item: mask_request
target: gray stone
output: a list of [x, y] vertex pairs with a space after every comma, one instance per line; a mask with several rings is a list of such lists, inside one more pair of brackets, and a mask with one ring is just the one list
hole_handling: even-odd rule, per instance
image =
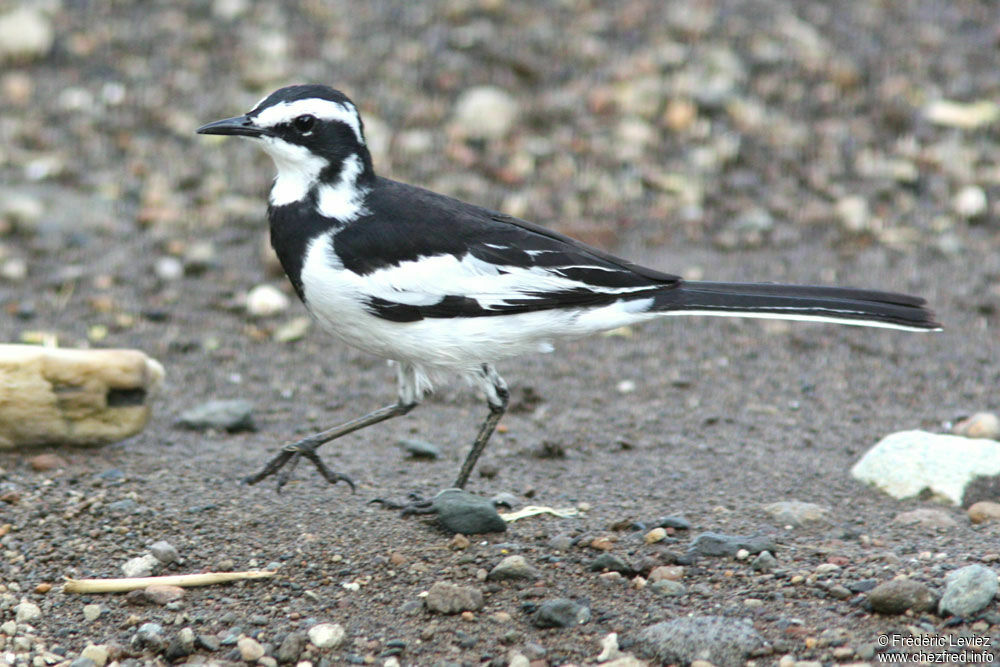
[[477, 86], [469, 89], [462, 93], [456, 103], [453, 118], [454, 128], [460, 136], [476, 139], [497, 139], [507, 134], [516, 122], [519, 112], [519, 107], [513, 96], [501, 89], [491, 86]]
[[779, 565], [777, 560], [770, 551], [765, 550], [759, 553], [751, 562], [751, 566], [755, 571], [764, 572], [769, 572]]
[[506, 531], [507, 526], [490, 500], [475, 495], [459, 489], [446, 489], [432, 499], [432, 507], [442, 528], [450, 532], [468, 535]]
[[23, 598], [18, 605], [14, 605], [15, 621], [18, 623], [31, 623], [41, 617], [42, 613], [39, 606]]
[[696, 660], [707, 661], [719, 667], [742, 667], [748, 655], [764, 645], [764, 640], [757, 632], [749, 620], [716, 616], [694, 616], [679, 618], [647, 627], [638, 634], [634, 649], [639, 655], [665, 663], [688, 664]]
[[424, 603], [430, 611], [445, 614], [455, 614], [464, 611], [476, 611], [482, 608], [484, 604], [483, 594], [479, 589], [469, 586], [462, 586], [440, 581], [434, 583], [429, 590]]
[[149, 547], [151, 554], [160, 562], [164, 564], [169, 564], [173, 562], [178, 561], [180, 557], [178, 551], [168, 541], [161, 540], [156, 542]]
[[678, 530], [690, 530], [691, 526], [690, 522], [686, 519], [682, 517], [672, 516], [669, 515], [658, 518], [655, 523], [655, 527], [672, 528]]
[[662, 579], [650, 584], [650, 589], [662, 595], [670, 597], [684, 595], [687, 591], [685, 585], [678, 581], [667, 579]]
[[738, 536], [712, 532], [704, 532], [695, 537], [689, 546], [689, 550], [699, 555], [708, 556], [733, 556], [741, 549], [745, 549], [752, 554], [768, 551], [774, 552], [776, 545], [772, 539], [763, 536], [757, 537]]
[[438, 459], [441, 454], [440, 448], [433, 444], [424, 441], [413, 439], [403, 439], [397, 444], [411, 457], [417, 459], [424, 459], [431, 460]]
[[164, 635], [164, 630], [162, 626], [156, 623], [148, 622], [140, 626], [131, 640], [131, 646], [134, 650], [141, 651], [149, 651], [153, 653], [161, 653], [167, 646], [167, 641]]
[[598, 556], [588, 564], [588, 570], [597, 572], [606, 571], [618, 572], [629, 577], [635, 573], [634, 569], [623, 559], [615, 554], [605, 553]]
[[492, 581], [507, 580], [517, 580], [534, 579], [539, 576], [538, 571], [528, 563], [526, 559], [520, 555], [514, 555], [503, 558], [488, 574], [487, 579]]
[[229, 432], [250, 431], [257, 430], [253, 421], [253, 406], [249, 401], [241, 400], [212, 400], [190, 409], [182, 413], [176, 422], [179, 426], [194, 430], [202, 431], [210, 429], [223, 430]]
[[338, 623], [320, 623], [308, 629], [309, 641], [317, 647], [323, 649], [334, 648], [340, 645], [344, 640], [346, 636], [346, 632], [342, 625]]
[[942, 615], [949, 614], [967, 619], [990, 604], [998, 592], [998, 581], [996, 572], [990, 568], [977, 564], [973, 564], [951, 572], [945, 578], [946, 587], [939, 606], [939, 610]]
[[167, 659], [172, 661], [176, 661], [191, 655], [195, 649], [195, 634], [191, 628], [186, 627], [181, 629], [171, 641], [167, 647], [164, 654]]
[[130, 578], [139, 577], [148, 577], [152, 575], [153, 571], [161, 565], [160, 561], [150, 553], [140, 557], [132, 558], [122, 565], [122, 570], [125, 576]]
[[812, 503], [793, 500], [773, 503], [766, 505], [763, 509], [776, 521], [784, 525], [799, 526], [810, 523], [827, 522], [828, 508]]
[[868, 599], [874, 611], [881, 614], [890, 615], [902, 614], [909, 610], [920, 612], [932, 610], [936, 602], [936, 598], [931, 590], [922, 583], [908, 579], [896, 579], [877, 585], [868, 592]]
[[296, 663], [305, 647], [307, 640], [306, 634], [299, 632], [290, 632], [284, 639], [278, 648], [274, 656], [279, 663]]
[[532, 619], [533, 624], [540, 628], [568, 628], [583, 624], [589, 621], [591, 617], [589, 608], [570, 599], [564, 598], [559, 598], [544, 601], [540, 604]]

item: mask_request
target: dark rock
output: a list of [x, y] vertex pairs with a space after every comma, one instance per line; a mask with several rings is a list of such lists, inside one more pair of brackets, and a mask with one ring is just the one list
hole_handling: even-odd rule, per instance
[[505, 532], [507, 528], [506, 522], [502, 519], [491, 501], [459, 489], [447, 489], [435, 496], [431, 504], [433, 510], [437, 515], [440, 525], [449, 532], [469, 535], [498, 532]]
[[768, 572], [774, 569], [778, 565], [778, 561], [770, 552], [765, 550], [759, 553], [751, 562], [751, 566], [755, 571], [764, 572]]
[[213, 400], [185, 411], [178, 418], [176, 424], [184, 428], [201, 431], [210, 429], [223, 430], [232, 433], [242, 431], [252, 431], [257, 430], [252, 417], [253, 406], [249, 401], [241, 400]]
[[744, 665], [748, 656], [764, 645], [764, 640], [757, 632], [750, 621], [745, 619], [714, 616], [683, 617], [649, 626], [640, 632], [633, 647], [636, 653], [643, 657], [653, 659], [663, 664], [672, 663], [688, 664], [696, 660], [705, 660], [719, 667], [734, 667]]
[[178, 551], [169, 543], [163, 540], [160, 540], [149, 546], [150, 553], [159, 560], [162, 564], [169, 564], [176, 561], [180, 558]]
[[133, 650], [140, 651], [149, 651], [153, 653], [159, 653], [165, 650], [168, 642], [164, 635], [164, 630], [162, 626], [156, 623], [149, 622], [141, 625], [133, 636], [130, 643]]
[[195, 639], [195, 643], [196, 647], [212, 652], [219, 650], [220, 646], [220, 640], [214, 636], [205, 634], [198, 634]]
[[745, 537], [712, 532], [704, 532], [695, 537], [689, 546], [689, 550], [703, 556], [733, 556], [741, 549], [745, 549], [752, 554], [756, 554], [765, 551], [775, 552], [776, 544], [772, 539], [762, 536]]
[[274, 656], [279, 663], [296, 663], [305, 647], [307, 640], [306, 634], [301, 632], [290, 632], [284, 639], [278, 648]]
[[874, 611], [881, 614], [892, 615], [902, 614], [911, 609], [916, 612], [929, 611], [933, 609], [936, 603], [935, 596], [928, 587], [917, 581], [906, 579], [897, 579], [880, 584], [868, 592], [868, 599]]
[[543, 601], [538, 607], [534, 614], [532, 621], [535, 626], [541, 628], [568, 628], [583, 624], [590, 620], [591, 616], [589, 608], [565, 597]]
[[424, 441], [413, 439], [403, 439], [397, 444], [411, 457], [417, 459], [434, 460], [439, 458], [441, 454], [440, 448], [433, 444]]
[[618, 556], [609, 553], [605, 553], [598, 556], [589, 563], [588, 569], [595, 572], [608, 571], [618, 572], [626, 576], [632, 576], [636, 572], [625, 560]]
[[678, 530], [690, 530], [691, 526], [690, 522], [686, 519], [682, 517], [672, 516], [664, 516], [657, 519], [654, 524], [656, 527], [671, 528]]

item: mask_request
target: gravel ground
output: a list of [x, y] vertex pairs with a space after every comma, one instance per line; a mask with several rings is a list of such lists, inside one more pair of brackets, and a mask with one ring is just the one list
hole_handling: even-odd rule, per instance
[[[748, 621], [765, 641], [735, 663], [875, 662], [885, 636], [978, 637], [1000, 642], [997, 600], [971, 618], [874, 614], [866, 590], [904, 574], [940, 596], [947, 572], [975, 563], [998, 569], [1000, 523], [970, 524], [963, 510], [923, 500], [895, 501], [850, 479], [850, 465], [884, 434], [912, 427], [940, 431], [961, 415], [998, 407], [1000, 296], [1000, 135], [995, 117], [1000, 22], [993, 1], [829, 2], [504, 2], [480, 0], [267, 3], [252, 0], [26, 3], [0, 0], [0, 306], [0, 341], [56, 336], [62, 346], [136, 347], [161, 360], [169, 377], [153, 421], [140, 436], [99, 450], [57, 449], [57, 466], [35, 471], [24, 453], [0, 453], [0, 660], [44, 664], [76, 659], [89, 643], [120, 661], [175, 660], [308, 660], [316, 664], [590, 664], [612, 631], [629, 651], [644, 627], [693, 614]], [[393, 373], [383, 363], [301, 328], [305, 311], [295, 302], [267, 317], [247, 314], [246, 292], [265, 283], [292, 294], [265, 252], [264, 204], [272, 164], [248, 145], [196, 137], [198, 124], [242, 112], [277, 85], [302, 81], [329, 82], [359, 102], [380, 173], [532, 219], [654, 267], [696, 278], [841, 283], [926, 296], [947, 329], [933, 336], [829, 326], [704, 319], [664, 320], [503, 365], [515, 402], [468, 488], [481, 495], [512, 493], [517, 503], [584, 509], [578, 518], [532, 517], [466, 544], [424, 522], [369, 505], [371, 498], [433, 493], [452, 479], [485, 408], [464, 386], [446, 386], [412, 414], [330, 444], [323, 457], [359, 482], [357, 493], [327, 485], [303, 465], [280, 496], [271, 485], [240, 486], [281, 443], [394, 401]], [[132, 596], [63, 594], [62, 577], [112, 577], [162, 539], [180, 553], [160, 574], [280, 566], [274, 579], [188, 590], [181, 600], [146, 603]], [[773, 542], [774, 569], [754, 569], [750, 557], [687, 557], [688, 540], [705, 531], [764, 537]], [[177, 415], [215, 398], [251, 401], [257, 431], [191, 431], [175, 427]], [[482, 608], [455, 615], [428, 610], [420, 597], [441, 581], [481, 592]], [[458, 110], [467, 91], [487, 84], [504, 92], [484, 116], [501, 130], [478, 139]], [[605, 549], [650, 580], [653, 566], [679, 564], [680, 589], [589, 569]], [[562, 597], [589, 609], [588, 622], [566, 628], [537, 628], [536, 609]], [[769, 503], [793, 500], [822, 505], [826, 517], [793, 527], [763, 511]], [[538, 576], [511, 582], [485, 578], [509, 555], [522, 555]], [[408, 437], [437, 444], [443, 453], [437, 460], [411, 460], [397, 444]], [[643, 536], [667, 514], [690, 522], [650, 545]], [[921, 508], [942, 510], [923, 523], [899, 522], [898, 515]], [[303, 635], [318, 623], [340, 624], [325, 635]]]

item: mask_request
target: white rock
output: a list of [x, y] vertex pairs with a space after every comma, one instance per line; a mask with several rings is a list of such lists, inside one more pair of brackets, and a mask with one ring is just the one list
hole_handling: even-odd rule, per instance
[[49, 53], [54, 41], [54, 33], [50, 20], [40, 11], [27, 4], [21, 7], [0, 15], [0, 59], [21, 60], [40, 58]]
[[850, 232], [861, 232], [868, 229], [870, 216], [868, 203], [862, 196], [852, 195], [841, 198], [836, 204], [836, 213], [843, 227]]
[[342, 643], [345, 637], [346, 633], [342, 625], [338, 623], [321, 623], [314, 626], [308, 630], [309, 639], [312, 644], [321, 649], [337, 647]]
[[28, 272], [27, 262], [23, 258], [17, 257], [12, 257], [4, 261], [0, 267], [0, 277], [11, 282], [22, 282], [26, 279]]
[[9, 620], [0, 625], [0, 632], [8, 636], [8, 637], [12, 637], [16, 634], [17, 630], [17, 623], [13, 620]]
[[994, 123], [1000, 116], [1000, 106], [991, 100], [985, 100], [968, 103], [963, 103], [946, 100], [937, 100], [928, 104], [924, 109], [925, 116], [930, 122], [939, 125], [964, 129], [973, 129]]
[[248, 637], [240, 637], [237, 642], [237, 648], [242, 659], [247, 662], [256, 662], [264, 655], [265, 651], [264, 647], [255, 639]]
[[977, 439], [914, 430], [894, 433], [884, 438], [865, 454], [852, 468], [851, 475], [860, 481], [872, 484], [896, 498], [915, 497], [927, 488], [940, 499], [960, 505], [967, 484], [976, 477], [1000, 475], [1000, 441]]
[[37, 605], [23, 598], [20, 603], [14, 607], [15, 619], [16, 623], [29, 623], [37, 619], [42, 615], [41, 610]]
[[464, 137], [483, 139], [495, 139], [506, 135], [516, 121], [519, 114], [517, 102], [510, 94], [499, 88], [491, 86], [479, 86], [467, 90], [457, 99], [453, 117], [454, 126], [459, 134]]
[[157, 277], [165, 281], [174, 281], [184, 276], [184, 268], [183, 264], [178, 258], [170, 256], [165, 256], [160, 258], [155, 262], [154, 271]]
[[122, 571], [126, 577], [146, 577], [150, 576], [155, 568], [159, 567], [160, 562], [156, 557], [151, 554], [145, 554], [144, 556], [133, 558], [122, 565]]
[[268, 317], [282, 312], [290, 306], [290, 299], [280, 289], [268, 284], [262, 284], [251, 289], [246, 298], [246, 307], [249, 314], [255, 317]]
[[952, 201], [952, 208], [957, 214], [966, 219], [972, 219], [980, 217], [987, 212], [988, 202], [985, 191], [980, 187], [976, 185], [967, 185], [957, 192]]
[[95, 621], [101, 615], [102, 609], [99, 604], [88, 604], [83, 607], [82, 613], [86, 621], [91, 622]]
[[91, 659], [98, 667], [104, 667], [108, 660], [109, 655], [107, 647], [104, 645], [98, 645], [90, 644], [81, 651], [80, 657]]
[[993, 413], [985, 412], [979, 412], [961, 420], [955, 424], [952, 429], [953, 434], [971, 438], [987, 438], [995, 440], [1000, 440], [1000, 417]]

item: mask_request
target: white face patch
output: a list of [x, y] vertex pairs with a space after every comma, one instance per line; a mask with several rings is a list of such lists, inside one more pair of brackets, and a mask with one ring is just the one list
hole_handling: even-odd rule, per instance
[[311, 153], [307, 148], [273, 137], [261, 137], [262, 146], [274, 161], [277, 171], [277, 175], [270, 194], [270, 202], [272, 206], [281, 206], [302, 200], [317, 183], [321, 172], [327, 165], [327, 161]]
[[345, 122], [352, 130], [359, 144], [366, 145], [362, 132], [360, 119], [356, 108], [350, 102], [340, 103], [320, 98], [310, 98], [287, 102], [281, 102], [265, 109], [255, 116], [254, 121], [259, 127], [270, 128], [290, 121], [302, 115], [311, 115], [321, 120]]

